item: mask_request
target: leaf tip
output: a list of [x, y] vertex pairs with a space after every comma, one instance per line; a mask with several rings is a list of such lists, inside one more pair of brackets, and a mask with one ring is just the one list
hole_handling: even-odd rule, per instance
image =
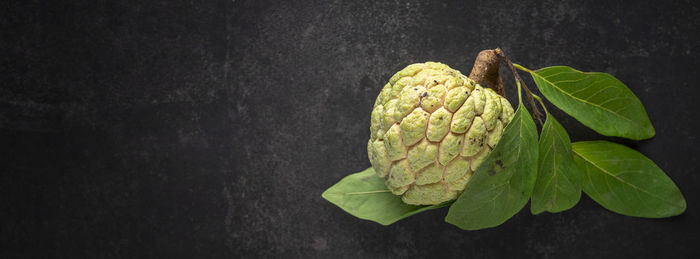
[[670, 216], [677, 216], [682, 214], [686, 211], [687, 207], [687, 203], [683, 195], [679, 189], [679, 205], [680, 203], [679, 209], [673, 212]]
[[656, 132], [655, 131], [655, 127], [654, 129], [653, 125], [649, 124], [649, 126], [646, 131], [647, 131], [647, 133], [644, 139], [649, 139], [654, 137]]
[[327, 196], [328, 190], [324, 190], [326, 191], [322, 192], [321, 197], [325, 199], [325, 200], [329, 200]]

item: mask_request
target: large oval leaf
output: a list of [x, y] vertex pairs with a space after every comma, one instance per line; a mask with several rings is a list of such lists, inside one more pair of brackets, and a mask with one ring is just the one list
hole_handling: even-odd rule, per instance
[[322, 195], [322, 197], [354, 216], [362, 219], [374, 221], [383, 225], [388, 225], [404, 218], [426, 210], [434, 209], [446, 206], [450, 204], [449, 202], [437, 205], [427, 206], [415, 206], [404, 203], [399, 196], [393, 194], [387, 189], [383, 178], [378, 177], [375, 171], [371, 167], [363, 171], [347, 176], [325, 191]]
[[521, 103], [512, 120], [506, 128], [499, 143], [475, 172], [462, 195], [456, 200], [449, 210], [446, 221], [466, 230], [475, 230], [498, 226], [510, 218], [523, 208], [529, 199], [535, 183], [537, 170], [537, 158], [538, 152], [536, 127], [531, 116]]
[[636, 140], [651, 138], [655, 135], [655, 131], [641, 102], [626, 85], [609, 74], [596, 72], [582, 72], [566, 66], [559, 66], [547, 67], [534, 71], [515, 65], [521, 69], [527, 71], [532, 75], [534, 81], [544, 96], [553, 104], [581, 122], [588, 127], [603, 135], [623, 137]]
[[624, 215], [649, 218], [660, 218], [678, 215], [684, 212], [686, 208], [686, 202], [680, 191], [671, 179], [652, 161], [640, 153], [626, 146], [605, 141], [588, 141], [572, 143], [576, 163], [583, 172], [583, 189], [588, 196], [607, 209]]
[[581, 174], [574, 162], [571, 150], [571, 144], [570, 139], [566, 131], [560, 123], [548, 112], [546, 120], [542, 128], [539, 143], [539, 151], [537, 179], [531, 200], [531, 210], [532, 214], [538, 214], [546, 211], [554, 213], [570, 209], [579, 201], [581, 193]]

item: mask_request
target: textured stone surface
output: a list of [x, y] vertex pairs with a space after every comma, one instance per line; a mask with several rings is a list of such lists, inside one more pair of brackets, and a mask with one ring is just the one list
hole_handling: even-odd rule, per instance
[[[167, 257], [204, 258], [397, 258], [401, 257], [486, 258], [604, 258], [609, 257], [698, 258], [700, 218], [700, 158], [698, 105], [700, 74], [700, 12], [695, 1], [639, 2], [632, 3], [573, 1], [393, 1], [236, 1], [16, 1], [2, 3], [0, 18], [0, 257], [101, 258]], [[443, 222], [446, 208], [415, 215], [387, 227], [354, 218], [321, 198], [320, 193], [346, 175], [369, 168], [366, 147], [374, 98], [392, 74], [409, 64], [430, 60], [440, 61], [467, 73], [480, 49], [501, 47], [517, 62], [532, 69], [550, 65], [570, 65], [583, 71], [607, 71], [626, 83], [643, 102], [658, 133], [652, 141], [626, 142], [657, 162], [679, 186], [688, 201], [688, 211], [679, 217], [654, 221], [611, 214], [586, 197], [570, 212], [533, 216], [525, 209], [499, 228], [467, 233]], [[604, 139], [555, 108], [550, 109], [575, 140]], [[509, 100], [517, 100], [510, 76], [504, 79]]]

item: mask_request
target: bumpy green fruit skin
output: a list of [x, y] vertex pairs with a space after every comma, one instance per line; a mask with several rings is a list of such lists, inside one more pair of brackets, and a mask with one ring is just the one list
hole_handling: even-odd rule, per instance
[[499, 141], [505, 127], [513, 117], [514, 112], [510, 102], [490, 89], [482, 87], [464, 75], [444, 64], [435, 62], [425, 62], [410, 65], [393, 75], [377, 98], [371, 115], [370, 138], [367, 149], [370, 161], [378, 176], [384, 178], [387, 187], [396, 195], [400, 195], [404, 203], [417, 205], [432, 205], [455, 199], [463, 191], [476, 168]]

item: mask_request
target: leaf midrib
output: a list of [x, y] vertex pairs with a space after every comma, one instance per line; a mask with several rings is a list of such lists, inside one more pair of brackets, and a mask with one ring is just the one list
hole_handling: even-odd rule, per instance
[[336, 195], [340, 196], [351, 195], [355, 195], [370, 194], [381, 193], [385, 193], [392, 192], [389, 190], [375, 190], [373, 191], [368, 191], [356, 192], [338, 193], [328, 193], [328, 195]]
[[552, 198], [552, 202], [550, 208], [551, 209], [553, 209], [558, 193], [557, 189], [558, 187], [558, 178], [556, 158], [556, 146], [555, 135], [556, 133], [554, 129], [554, 124], [553, 122], [550, 126], [550, 133], [552, 141], [552, 145], [551, 149], [552, 155], [552, 160], [553, 179], [555, 190]]
[[609, 109], [588, 101], [577, 97], [570, 94], [557, 86], [552, 82], [548, 80], [544, 77], [538, 74], [537, 75], [537, 71], [531, 71], [531, 75], [536, 75], [544, 81], [551, 85], [556, 89], [572, 98], [591, 105], [598, 108], [608, 112], [616, 116], [624, 119], [634, 124], [641, 125], [630, 119]]
[[640, 191], [649, 195], [650, 196], [662, 201], [675, 207], [682, 208], [682, 206], [680, 206], [665, 199], [651, 193], [643, 189], [622, 179], [602, 168], [585, 157], [574, 149], [572, 149], [573, 152], [582, 159], [597, 168], [601, 171], [615, 179]]

